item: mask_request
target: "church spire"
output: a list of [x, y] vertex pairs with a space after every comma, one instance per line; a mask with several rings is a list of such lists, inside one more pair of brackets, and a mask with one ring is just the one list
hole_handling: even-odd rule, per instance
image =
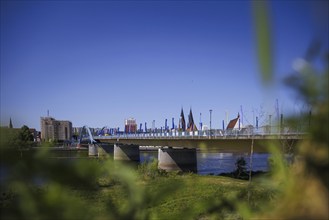
[[190, 109], [190, 112], [188, 118], [189, 122], [188, 120], [188, 129], [191, 131], [197, 130], [195, 125], [194, 122], [192, 111], [191, 107]]
[[187, 130], [186, 129], [186, 124], [184, 115], [183, 108], [181, 109], [180, 122], [180, 127], [182, 130], [183, 131]]

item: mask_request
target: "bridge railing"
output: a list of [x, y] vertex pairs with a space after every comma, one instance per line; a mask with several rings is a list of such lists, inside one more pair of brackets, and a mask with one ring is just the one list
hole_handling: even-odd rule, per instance
[[160, 132], [128, 133], [124, 133], [108, 136], [95, 136], [96, 139], [114, 139], [118, 138], [125, 139], [133, 138], [142, 139], [153, 139], [157, 138], [174, 139], [184, 138], [185, 139], [191, 138], [192, 139], [207, 139], [212, 138], [216, 139], [235, 138], [249, 138], [253, 137], [258, 138], [268, 138], [283, 137], [302, 136], [306, 134], [303, 132], [291, 130], [285, 129], [287, 130], [279, 130], [249, 129], [239, 129], [241, 130], [235, 129], [229, 130], [213, 129], [215, 130], [195, 131], [166, 131]]

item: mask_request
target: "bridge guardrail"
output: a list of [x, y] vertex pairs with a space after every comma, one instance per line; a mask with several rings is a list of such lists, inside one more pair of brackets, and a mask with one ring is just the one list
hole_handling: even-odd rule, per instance
[[165, 139], [183, 139], [181, 138], [188, 139], [246, 139], [253, 138], [257, 139], [284, 138], [299, 138], [303, 137], [307, 134], [301, 132], [279, 133], [254, 133], [250, 134], [228, 133], [211, 133], [208, 131], [204, 131], [198, 132], [200, 131], [188, 132], [180, 132], [175, 132], [151, 133], [141, 133], [125, 134], [105, 136], [94, 136], [95, 139], [158, 139], [156, 138]]

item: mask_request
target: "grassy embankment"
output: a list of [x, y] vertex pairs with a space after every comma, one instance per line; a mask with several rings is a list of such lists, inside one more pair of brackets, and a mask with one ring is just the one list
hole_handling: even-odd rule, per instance
[[[253, 185], [249, 185], [248, 181], [239, 180], [227, 177], [215, 176], [202, 176], [194, 174], [185, 174], [181, 175], [174, 173], [170, 174], [160, 173], [155, 173], [146, 168], [142, 165], [139, 169], [139, 173], [138, 178], [135, 184], [145, 195], [149, 195], [147, 201], [146, 210], [148, 217], [152, 219], [187, 219], [202, 218], [207, 219], [213, 215], [216, 219], [221, 218], [241, 218], [237, 207], [231, 205], [238, 199], [239, 203], [247, 205], [252, 209], [256, 210], [261, 207], [261, 201], [268, 200], [274, 195], [267, 187], [261, 187], [257, 181]], [[127, 212], [128, 207], [127, 202], [132, 200], [135, 195], [122, 183], [107, 179], [104, 179], [99, 182], [99, 188], [91, 191], [75, 191], [74, 194], [81, 198], [85, 203], [94, 204], [90, 206], [91, 212], [99, 214], [108, 212], [108, 209], [117, 210], [121, 213]], [[249, 204], [248, 201], [248, 190], [250, 190]]]

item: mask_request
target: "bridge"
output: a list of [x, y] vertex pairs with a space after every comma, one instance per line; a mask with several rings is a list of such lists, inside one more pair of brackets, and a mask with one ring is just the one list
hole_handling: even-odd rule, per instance
[[217, 150], [220, 152], [227, 152], [231, 153], [238, 152], [250, 152], [251, 145], [253, 144], [253, 152], [264, 153], [269, 152], [268, 145], [271, 143], [279, 144], [281, 148], [294, 146], [298, 141], [304, 138], [305, 134], [277, 134], [255, 135], [231, 135], [221, 136], [199, 135], [197, 131], [195, 134], [181, 132], [173, 133], [169, 133], [146, 134], [114, 135], [116, 136], [95, 136], [93, 137], [95, 141], [103, 143], [118, 144], [127, 144], [143, 146], [173, 147], [188, 148], [193, 148], [209, 150]]
[[140, 146], [151, 146], [158, 147], [158, 154], [159, 168], [166, 170], [196, 171], [196, 149], [215, 150], [222, 153], [226, 152], [233, 153], [247, 153], [252, 156], [253, 153], [269, 153], [269, 144], [277, 147], [285, 153], [293, 153], [298, 142], [305, 137], [305, 133], [290, 133], [286, 132], [272, 133], [259, 133], [251, 132], [247, 133], [231, 132], [188, 131], [173, 131], [154, 133], [146, 133], [120, 134], [108, 136], [93, 136], [89, 129], [86, 125], [84, 128], [88, 131], [89, 147], [89, 151], [90, 155], [96, 155], [102, 143], [110, 144], [114, 149], [114, 160], [121, 160], [139, 161], [139, 150]]

